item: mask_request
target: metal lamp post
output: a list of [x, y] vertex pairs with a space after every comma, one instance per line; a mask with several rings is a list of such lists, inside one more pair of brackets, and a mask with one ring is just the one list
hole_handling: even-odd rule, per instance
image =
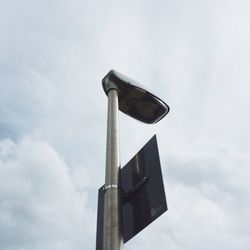
[[123, 242], [122, 238], [121, 227], [120, 200], [119, 177], [120, 162], [119, 155], [119, 143], [118, 120], [118, 97], [116, 89], [110, 89], [108, 92], [108, 113], [107, 136], [106, 166], [105, 186], [104, 205], [104, 233], [103, 250], [118, 250], [122, 249]]
[[123, 247], [122, 227], [121, 212], [121, 194], [119, 177], [120, 173], [119, 141], [118, 110], [119, 110], [136, 119], [149, 124], [155, 123], [162, 119], [169, 111], [168, 105], [154, 95], [143, 88], [133, 80], [113, 70], [111, 70], [104, 78], [102, 82], [104, 90], [108, 97], [108, 111], [107, 134], [106, 165], [105, 181], [104, 192], [104, 210], [103, 233], [103, 250], [121, 250]]

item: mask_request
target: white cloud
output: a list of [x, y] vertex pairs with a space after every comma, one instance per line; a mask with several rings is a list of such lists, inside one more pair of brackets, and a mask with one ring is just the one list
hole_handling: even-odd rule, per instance
[[165, 183], [166, 190], [169, 209], [165, 215], [153, 224], [128, 244], [130, 249], [151, 249], [156, 246], [160, 248], [183, 249], [212, 249], [239, 249], [243, 250], [248, 249], [250, 243], [248, 226], [250, 222], [249, 217], [250, 213], [249, 206], [250, 189], [248, 180], [250, 159], [249, 154], [243, 154], [233, 150], [215, 148], [209, 152], [199, 151], [193, 152], [188, 150], [182, 154], [177, 154], [167, 157], [167, 162], [162, 162], [164, 172], [163, 174], [167, 181]]
[[171, 110], [167, 118], [153, 126], [144, 125], [121, 115], [121, 158], [123, 166], [153, 134], [157, 133], [163, 171], [165, 175], [169, 209], [167, 213], [129, 243], [125, 248], [186, 249], [248, 249], [249, 199], [248, 169], [249, 161], [249, 132], [250, 120], [248, 115], [250, 74], [248, 69], [250, 54], [249, 14], [250, 8], [248, 0], [198, 1], [153, 1], [147, 0], [131, 1], [92, 1], [64, 0], [59, 3], [48, 1], [17, 1], [11, 0], [1, 5], [0, 16], [0, 107], [1, 168], [0, 249], [7, 250], [73, 249], [80, 248], [93, 249], [95, 242], [95, 213], [98, 187], [103, 185], [105, 158], [106, 110], [107, 99], [101, 87], [101, 80], [110, 68], [114, 68], [144, 84], [157, 93], [170, 105]]
[[[10, 140], [2, 140], [0, 146], [0, 183], [1, 187], [0, 198], [0, 212], [1, 249], [5, 250], [20, 249], [45, 249], [78, 249], [84, 246], [90, 249], [94, 244], [95, 220], [95, 213], [88, 206], [88, 193], [84, 190], [77, 190], [71, 180], [68, 167], [55, 151], [48, 143], [27, 137], [20, 142], [16, 143]], [[89, 177], [85, 175], [82, 180], [83, 184]]]

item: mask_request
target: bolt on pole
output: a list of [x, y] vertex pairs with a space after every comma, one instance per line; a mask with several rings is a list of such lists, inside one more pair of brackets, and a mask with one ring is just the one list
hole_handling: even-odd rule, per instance
[[108, 92], [108, 110], [107, 133], [106, 165], [105, 182], [104, 207], [104, 215], [103, 238], [103, 250], [123, 250], [123, 240], [121, 228], [121, 212], [120, 189], [120, 185], [119, 181], [120, 169], [119, 144], [119, 133], [118, 114], [119, 110], [118, 106], [118, 94], [116, 89], [110, 89]]

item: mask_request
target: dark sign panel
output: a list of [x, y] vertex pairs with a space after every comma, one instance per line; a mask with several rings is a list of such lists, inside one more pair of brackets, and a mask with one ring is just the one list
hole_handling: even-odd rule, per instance
[[102, 249], [103, 239], [103, 229], [104, 211], [104, 186], [102, 186], [98, 191], [98, 202], [97, 219], [97, 224], [96, 241], [96, 250], [104, 250]]
[[151, 140], [121, 169], [121, 183], [122, 189], [125, 195], [122, 207], [123, 221], [123, 230], [124, 242], [126, 242], [146, 227], [163, 213], [167, 210], [167, 205], [165, 195], [160, 162], [157, 144], [156, 136], [153, 136]]
[[[154, 135], [151, 140], [121, 169], [121, 189], [123, 193], [122, 198], [122, 210], [123, 232], [124, 242], [128, 241], [152, 222], [167, 210], [167, 206], [163, 182], [159, 156], [156, 138]], [[97, 231], [97, 242], [96, 249], [101, 250], [102, 243], [103, 223], [103, 206], [104, 196], [103, 187], [99, 189], [98, 208]]]

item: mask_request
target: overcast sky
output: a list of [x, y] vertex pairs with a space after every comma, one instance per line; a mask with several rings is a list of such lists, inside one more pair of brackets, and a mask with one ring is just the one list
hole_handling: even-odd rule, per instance
[[246, 250], [250, 249], [250, 153], [249, 114], [250, 70], [250, 0], [87, 0], [36, 1], [26, 0], [1, 0], [0, 15], [0, 250], [94, 250], [95, 246], [97, 191], [104, 181], [107, 99], [101, 85], [102, 78], [113, 68], [143, 84], [161, 97], [171, 108], [169, 115], [156, 125], [145, 125], [120, 113], [121, 164], [125, 165], [133, 156], [153, 135], [157, 135], [164, 180], [169, 210], [156, 221], [123, 247], [129, 250], [143, 249], [148, 250], [195, 250]]

